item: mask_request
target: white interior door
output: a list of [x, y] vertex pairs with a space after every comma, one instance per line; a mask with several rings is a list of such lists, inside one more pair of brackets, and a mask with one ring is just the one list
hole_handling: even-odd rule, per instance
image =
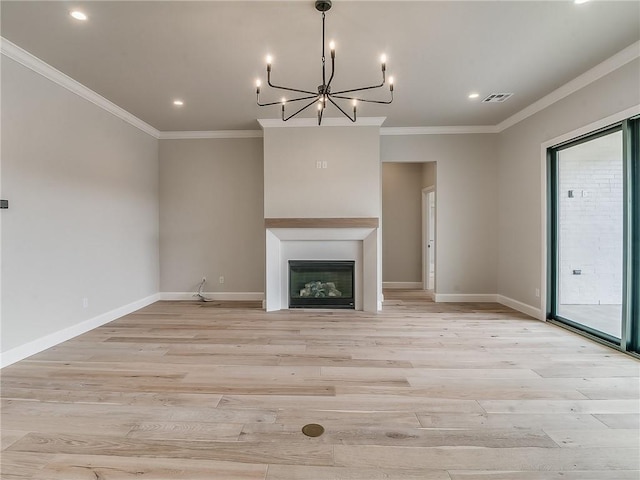
[[435, 190], [432, 186], [422, 190], [423, 202], [422, 200], [423, 224], [423, 289], [433, 292], [435, 289], [435, 257], [436, 249], [435, 236], [436, 224], [435, 217], [436, 213], [435, 206]]

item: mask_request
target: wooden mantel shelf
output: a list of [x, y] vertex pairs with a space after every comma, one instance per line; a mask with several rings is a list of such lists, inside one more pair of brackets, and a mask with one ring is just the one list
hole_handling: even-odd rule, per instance
[[265, 218], [265, 228], [354, 228], [379, 228], [379, 219], [375, 217], [359, 217], [357, 218]]

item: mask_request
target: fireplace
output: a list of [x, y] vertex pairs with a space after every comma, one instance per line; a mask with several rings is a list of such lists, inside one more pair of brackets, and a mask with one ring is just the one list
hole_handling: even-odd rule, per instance
[[296, 260], [289, 260], [289, 308], [328, 308], [355, 309], [354, 286], [354, 275], [355, 261]]

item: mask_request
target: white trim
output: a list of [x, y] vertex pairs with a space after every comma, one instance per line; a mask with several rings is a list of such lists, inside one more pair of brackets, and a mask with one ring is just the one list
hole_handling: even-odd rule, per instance
[[497, 302], [501, 304], [525, 314], [539, 320], [545, 321], [545, 317], [542, 310], [533, 306], [528, 305], [518, 301], [502, 295], [497, 295]]
[[382, 282], [382, 289], [415, 289], [422, 290], [423, 286], [423, 282]]
[[[203, 292], [205, 298], [217, 301], [264, 301], [264, 292]], [[183, 301], [187, 300], [194, 301], [198, 301], [198, 299], [193, 292], [162, 292], [159, 294], [160, 300], [167, 301]]]
[[492, 303], [497, 303], [497, 294], [440, 294], [436, 293], [434, 296], [434, 302], [460, 302], [462, 303], [467, 302]]
[[90, 89], [9, 41], [0, 36], [0, 53], [39, 74], [53, 82], [65, 88], [73, 93], [103, 109], [155, 138], [159, 138], [160, 132], [153, 127]]
[[625, 65], [630, 62], [640, 57], [640, 42], [636, 42], [626, 48], [547, 95], [503, 121], [496, 126], [499, 133], [510, 127], [539, 112], [562, 99], [572, 94]]
[[541, 255], [540, 260], [541, 264], [540, 293], [540, 318], [546, 316], [547, 303], [547, 278], [548, 274], [547, 261], [548, 252], [547, 243], [547, 237], [548, 233], [547, 224], [547, 215], [548, 211], [547, 198], [547, 149], [565, 142], [608, 126], [617, 123], [634, 116], [640, 114], [640, 103], [634, 106], [572, 131], [546, 141], [541, 144], [541, 153], [540, 157], [541, 165], [540, 188], [541, 210], [540, 222], [541, 228]]
[[[263, 135], [257, 130], [185, 131], [172, 131], [162, 132], [63, 73], [16, 45], [0, 36], [0, 53], [74, 93], [157, 139], [245, 138], [259, 138]], [[634, 60], [640, 57], [640, 42], [636, 42], [537, 101], [496, 125], [448, 126], [401, 127], [381, 127], [380, 135], [388, 136], [454, 134], [492, 134], [499, 133], [548, 107], [554, 103], [570, 95]], [[361, 117], [355, 123], [346, 118], [324, 118], [322, 126], [381, 126], [387, 117]], [[301, 118], [284, 122], [280, 119], [258, 119], [261, 128], [272, 127], [308, 127], [317, 126], [317, 120], [313, 118]]]
[[[640, 104], [636, 105], [584, 126], [572, 131], [546, 141], [542, 145], [545, 163], [546, 161], [546, 149], [574, 139], [583, 135], [586, 135], [597, 130], [622, 121], [626, 119], [640, 114]], [[546, 174], [545, 176], [545, 193], [546, 191]]]
[[498, 133], [498, 127], [490, 125], [479, 125], [475, 126], [443, 126], [421, 127], [382, 127], [379, 135], [388, 136], [419, 135], [461, 134], [485, 134]]
[[0, 366], [3, 368], [16, 362], [41, 352], [45, 350], [117, 319], [140, 309], [160, 300], [160, 294], [155, 294], [107, 312], [92, 318], [37, 339], [4, 352], [0, 356]]
[[[324, 118], [321, 127], [342, 127], [353, 126], [357, 127], [362, 126], [381, 126], [386, 119], [386, 117], [364, 117], [358, 118], [356, 122], [351, 122], [348, 118], [342, 117], [332, 117], [328, 118]], [[316, 118], [301, 118], [299, 119], [292, 119], [286, 122], [281, 119], [257, 119], [262, 129], [267, 128], [305, 127], [318, 127]]]
[[262, 138], [264, 133], [260, 130], [222, 130], [220, 131], [175, 131], [159, 132], [159, 139], [163, 140], [166, 139], [221, 139], [244, 138]]

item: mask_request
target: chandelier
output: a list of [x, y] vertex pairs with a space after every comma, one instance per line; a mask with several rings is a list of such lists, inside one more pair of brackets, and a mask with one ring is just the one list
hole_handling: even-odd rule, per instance
[[[318, 125], [321, 125], [324, 112], [329, 102], [338, 109], [341, 113], [355, 123], [358, 102], [382, 104], [391, 104], [393, 100], [393, 77], [389, 77], [390, 100], [376, 100], [361, 98], [358, 93], [383, 87], [386, 80], [386, 56], [382, 55], [381, 60], [382, 80], [381, 84], [332, 92], [331, 87], [335, 72], [335, 44], [332, 40], [329, 45], [331, 61], [331, 72], [327, 82], [326, 77], [325, 52], [325, 12], [331, 8], [332, 4], [331, 0], [315, 0], [315, 7], [322, 15], [322, 84], [314, 91], [287, 87], [273, 84], [271, 80], [272, 62], [271, 55], [267, 56], [267, 85], [275, 89], [293, 92], [297, 95], [301, 95], [296, 98], [288, 99], [284, 98], [280, 101], [265, 103], [260, 103], [261, 82], [258, 78], [256, 85], [257, 105], [264, 106], [281, 105], [282, 120], [287, 121], [313, 105], [317, 104], [317, 111]], [[287, 104], [296, 104], [296, 102], [309, 102], [300, 108], [287, 116], [285, 110]], [[351, 101], [353, 112], [351, 116], [338, 102]]]

